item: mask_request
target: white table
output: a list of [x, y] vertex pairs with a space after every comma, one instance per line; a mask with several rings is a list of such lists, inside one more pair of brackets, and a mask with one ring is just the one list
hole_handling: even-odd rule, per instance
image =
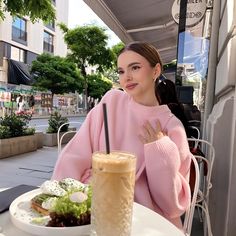
[[[184, 236], [184, 233], [182, 232], [176, 227], [163, 217], [158, 214], [155, 212], [147, 208], [136, 203], [134, 203], [133, 216], [132, 232], [132, 236]], [[32, 236], [32, 235], [21, 230], [15, 227], [12, 223], [10, 217], [9, 211], [6, 212], [1, 214], [0, 215], [0, 225], [3, 229], [3, 233], [7, 236]]]

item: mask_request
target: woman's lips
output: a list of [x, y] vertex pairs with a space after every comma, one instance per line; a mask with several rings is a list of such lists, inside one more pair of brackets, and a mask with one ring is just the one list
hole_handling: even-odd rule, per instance
[[126, 89], [130, 90], [134, 89], [137, 85], [137, 83], [133, 83], [135, 84], [130, 84], [126, 85]]

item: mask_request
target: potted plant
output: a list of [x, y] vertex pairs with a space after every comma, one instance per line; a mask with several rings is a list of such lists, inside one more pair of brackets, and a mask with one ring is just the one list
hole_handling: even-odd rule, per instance
[[16, 115], [18, 114], [10, 114], [12, 115], [7, 115], [4, 117], [0, 117], [0, 158], [3, 158], [11, 156], [28, 152], [37, 150], [37, 141], [34, 135], [35, 131], [34, 127], [33, 129], [28, 127], [29, 120], [30, 122], [31, 117], [30, 115], [22, 114]]
[[[44, 136], [43, 145], [46, 146], [55, 146], [58, 144], [57, 141], [57, 134], [58, 130], [61, 125], [65, 124], [60, 130], [60, 136], [62, 135], [69, 130], [69, 123], [68, 119], [69, 118], [64, 117], [58, 112], [56, 111], [51, 114], [49, 119], [48, 121], [48, 125], [49, 125]], [[63, 140], [63, 143], [67, 143], [74, 135], [76, 133], [68, 133]], [[68, 124], [66, 124], [64, 123], [68, 123]]]

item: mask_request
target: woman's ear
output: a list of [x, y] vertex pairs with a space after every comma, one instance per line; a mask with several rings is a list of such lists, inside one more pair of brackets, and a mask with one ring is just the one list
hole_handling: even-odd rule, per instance
[[158, 77], [159, 79], [159, 77], [161, 73], [161, 67], [160, 63], [157, 63], [155, 67], [154, 68], [154, 79], [155, 81]]

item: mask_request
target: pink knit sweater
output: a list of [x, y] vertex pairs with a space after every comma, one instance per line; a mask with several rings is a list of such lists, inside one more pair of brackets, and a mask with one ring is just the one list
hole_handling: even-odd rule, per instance
[[[181, 226], [179, 216], [183, 214], [190, 203], [190, 190], [188, 182], [191, 157], [186, 136], [185, 131], [181, 123], [170, 111], [166, 105], [151, 107], [141, 105], [135, 102], [125, 92], [117, 90], [111, 90], [103, 97], [101, 102], [91, 110], [79, 131], [63, 150], [56, 164], [52, 179], [59, 179], [67, 177], [75, 178], [83, 182], [88, 182], [91, 175], [91, 157], [93, 152], [98, 151], [105, 151], [105, 140], [102, 103], [107, 103], [108, 120], [110, 143], [111, 150], [120, 150], [135, 153], [137, 158], [135, 194], [135, 201], [157, 212], [165, 217], [179, 227]], [[142, 125], [148, 120], [153, 126], [158, 119], [160, 121], [162, 129], [167, 135], [157, 141], [143, 145], [139, 139], [138, 135], [142, 133]]]

